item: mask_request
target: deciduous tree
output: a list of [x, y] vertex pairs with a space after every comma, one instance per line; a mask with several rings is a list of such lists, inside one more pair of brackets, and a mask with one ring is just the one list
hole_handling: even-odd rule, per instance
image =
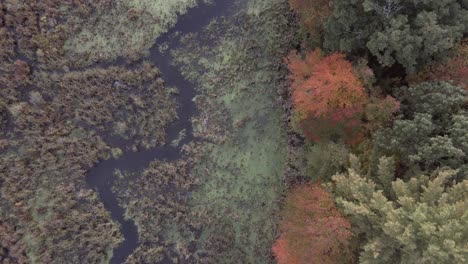
[[432, 63], [423, 68], [423, 70], [414, 75], [409, 76], [408, 80], [411, 84], [415, 85], [422, 82], [431, 81], [440, 81], [453, 82], [453, 84], [457, 85], [467, 90], [468, 88], [468, 39], [467, 41], [458, 46], [456, 50], [454, 55], [447, 60], [443, 62]]
[[306, 30], [311, 33], [313, 37], [318, 37], [322, 30], [323, 23], [327, 20], [332, 11], [332, 0], [289, 0], [289, 3], [292, 9], [298, 13], [300, 21], [304, 28]]
[[291, 72], [290, 77], [292, 81], [292, 95], [295, 107], [298, 112], [299, 118], [304, 134], [314, 141], [337, 134], [343, 136], [348, 135], [349, 139], [355, 135], [355, 130], [359, 127], [364, 105], [368, 99], [364, 88], [361, 82], [356, 76], [350, 62], [346, 60], [344, 54], [336, 53], [323, 57], [321, 51], [318, 49], [307, 54], [303, 60], [294, 52], [287, 57], [286, 62]]
[[368, 122], [367, 126], [369, 131], [373, 131], [377, 128], [382, 127], [388, 124], [393, 120], [394, 114], [398, 112], [400, 108], [400, 103], [394, 98], [390, 96], [386, 96], [388, 97], [382, 98], [372, 97], [369, 102], [366, 106], [365, 111], [365, 115]]
[[350, 230], [350, 225], [346, 219], [344, 219], [335, 207], [331, 194], [317, 185], [304, 185], [292, 189], [286, 198], [285, 205], [282, 213], [284, 218], [280, 228], [281, 233], [280, 237], [273, 246], [273, 251], [279, 264], [310, 264], [343, 263], [348, 256], [348, 244], [352, 234]]

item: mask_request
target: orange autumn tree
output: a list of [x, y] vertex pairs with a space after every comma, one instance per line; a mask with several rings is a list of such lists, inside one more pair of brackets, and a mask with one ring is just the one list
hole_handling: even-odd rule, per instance
[[336, 53], [323, 57], [321, 50], [318, 49], [307, 54], [304, 59], [300, 58], [296, 52], [292, 52], [286, 59], [286, 63], [290, 71], [292, 96], [296, 112], [295, 115], [295, 122], [299, 123], [304, 134], [310, 139], [314, 141], [318, 141], [326, 137], [340, 136], [349, 141], [354, 140], [358, 134], [361, 123], [361, 118], [364, 110], [364, 106], [367, 101], [367, 96], [364, 86], [354, 72], [351, 63], [345, 59], [345, 55], [340, 53]]
[[280, 229], [281, 235], [275, 243], [272, 249], [278, 264], [312, 264], [343, 263], [349, 260], [350, 252], [348, 247], [352, 234], [350, 230], [350, 223], [340, 214], [336, 208], [331, 194], [318, 185], [309, 184], [293, 188], [286, 197], [285, 205], [282, 213], [283, 219], [280, 225]]
[[456, 85], [468, 90], [468, 39], [466, 39], [454, 48], [454, 53], [447, 61], [440, 63], [434, 63], [426, 65], [420, 72], [414, 75], [407, 76], [408, 81], [411, 85], [415, 85], [423, 82], [432, 81], [445, 81], [452, 82]]
[[462, 56], [452, 58], [445, 63], [441, 64], [431, 64], [425, 67], [418, 75], [410, 76], [408, 79], [409, 83], [413, 85], [427, 81], [450, 81], [466, 90], [468, 89], [468, 57], [460, 57]]

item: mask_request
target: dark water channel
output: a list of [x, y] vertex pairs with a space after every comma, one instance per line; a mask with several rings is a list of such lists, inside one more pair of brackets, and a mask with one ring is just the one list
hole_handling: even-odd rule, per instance
[[[197, 113], [195, 104], [192, 100], [195, 94], [195, 85], [184, 79], [178, 67], [173, 66], [170, 51], [177, 48], [179, 44], [179, 37], [173, 37], [175, 32], [179, 32], [183, 34], [200, 31], [214, 18], [227, 13], [232, 5], [232, 1], [226, 0], [219, 0], [212, 4], [200, 3], [197, 7], [191, 8], [186, 15], [180, 16], [176, 25], [157, 39], [156, 44], [151, 48], [149, 57], [144, 60], [150, 61], [161, 70], [166, 87], [175, 87], [180, 91], [177, 97], [178, 105], [178, 119], [166, 129], [167, 143], [177, 138], [181, 130], [186, 129], [186, 137], [180, 142], [179, 147], [174, 147], [169, 144], [152, 149], [135, 152], [127, 151], [121, 157], [102, 161], [88, 171], [87, 178], [88, 185], [96, 189], [105, 207], [111, 214], [112, 219], [121, 224], [121, 231], [125, 240], [114, 251], [110, 264], [124, 263], [126, 259], [138, 246], [138, 235], [137, 228], [133, 221], [124, 219], [124, 209], [119, 205], [116, 195], [111, 191], [116, 179], [114, 175], [114, 170], [129, 171], [142, 171], [152, 161], [157, 160], [172, 161], [181, 158], [180, 147], [193, 140], [191, 122], [191, 117]], [[158, 44], [168, 44], [168, 49], [163, 53], [159, 52]], [[126, 141], [111, 145], [125, 149]]]

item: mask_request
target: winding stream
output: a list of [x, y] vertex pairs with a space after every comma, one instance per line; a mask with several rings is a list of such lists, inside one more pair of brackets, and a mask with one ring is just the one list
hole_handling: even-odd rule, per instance
[[[226, 13], [230, 8], [232, 2], [219, 0], [212, 4], [199, 3], [199, 5], [191, 9], [187, 14], [180, 17], [176, 25], [170, 30], [158, 38], [155, 44], [151, 49], [149, 57], [145, 59], [150, 61], [160, 69], [166, 87], [175, 87], [179, 89], [178, 102], [178, 120], [166, 129], [167, 143], [177, 138], [180, 131], [185, 130], [187, 135], [180, 142], [178, 148], [167, 144], [161, 147], [135, 152], [127, 152], [117, 159], [103, 160], [87, 172], [87, 184], [98, 191], [99, 196], [105, 207], [111, 214], [112, 219], [121, 225], [121, 230], [125, 241], [115, 248], [110, 263], [124, 263], [126, 259], [138, 246], [138, 233], [137, 228], [133, 221], [125, 219], [124, 215], [125, 211], [119, 204], [116, 195], [111, 191], [116, 179], [114, 175], [114, 170], [129, 171], [141, 171], [152, 161], [157, 160], [172, 161], [181, 158], [180, 147], [193, 140], [191, 122], [191, 117], [198, 112], [192, 100], [195, 94], [194, 85], [183, 78], [178, 67], [173, 66], [170, 51], [178, 47], [180, 38], [171, 38], [177, 32], [184, 34], [201, 30], [214, 18]], [[161, 53], [158, 48], [158, 44], [168, 44], [166, 52]], [[124, 150], [126, 142], [120, 142], [112, 147], [120, 147]]]

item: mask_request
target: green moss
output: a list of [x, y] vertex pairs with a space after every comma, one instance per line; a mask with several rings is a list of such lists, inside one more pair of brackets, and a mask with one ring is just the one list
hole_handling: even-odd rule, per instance
[[[114, 235], [118, 233], [118, 226], [109, 221], [109, 215], [102, 205], [98, 205], [98, 197], [90, 192], [81, 192], [78, 201], [64, 189], [64, 186], [60, 186], [51, 192], [54, 193], [44, 200], [40, 207], [31, 207], [31, 210], [36, 214], [33, 218], [31, 225], [27, 227], [28, 232], [24, 240], [27, 246], [29, 259], [36, 263], [74, 263], [91, 262], [95, 263], [109, 259], [109, 250], [122, 241]], [[84, 251], [87, 251], [87, 255], [79, 254]], [[80, 202], [80, 206], [76, 205]]]

